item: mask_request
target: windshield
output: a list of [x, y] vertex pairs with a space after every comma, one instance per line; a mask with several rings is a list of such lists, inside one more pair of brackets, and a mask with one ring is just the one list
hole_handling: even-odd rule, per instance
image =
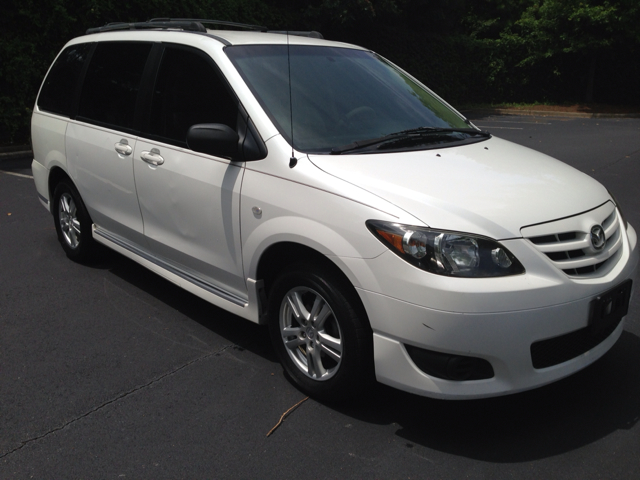
[[[412, 144], [414, 149], [427, 148], [430, 143], [460, 142], [473, 136], [468, 133], [469, 124], [431, 93], [380, 57], [370, 52], [345, 48], [291, 45], [248, 45], [227, 47], [225, 51], [284, 138], [300, 152], [329, 153], [341, 146], [421, 127], [431, 127], [464, 130], [460, 132], [453, 131], [430, 138], [426, 135]], [[289, 63], [290, 65], [291, 89], [289, 89]]]

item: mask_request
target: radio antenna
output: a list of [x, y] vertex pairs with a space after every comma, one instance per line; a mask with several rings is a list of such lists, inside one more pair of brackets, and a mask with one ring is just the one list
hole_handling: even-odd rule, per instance
[[294, 155], [293, 128], [293, 115], [292, 96], [291, 73], [290, 49], [289, 40], [289, 32], [287, 29], [287, 53], [288, 67], [289, 89], [290, 111], [290, 115], [291, 153], [289, 167], [293, 168], [297, 165], [297, 160]]

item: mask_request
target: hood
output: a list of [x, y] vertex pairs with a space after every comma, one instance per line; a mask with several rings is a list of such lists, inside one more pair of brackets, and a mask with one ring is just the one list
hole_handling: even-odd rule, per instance
[[485, 141], [465, 146], [420, 151], [353, 155], [309, 155], [309, 159], [319, 168], [334, 176], [356, 185], [390, 202], [433, 228], [479, 234], [498, 239], [520, 237], [522, 227], [575, 215], [598, 206], [610, 199], [607, 190], [593, 178], [551, 157], [519, 145], [494, 137]]

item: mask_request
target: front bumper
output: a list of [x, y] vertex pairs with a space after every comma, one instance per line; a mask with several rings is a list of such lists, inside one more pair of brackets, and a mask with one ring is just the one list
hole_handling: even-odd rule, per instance
[[[547, 384], [572, 374], [594, 362], [613, 346], [624, 330], [624, 318], [611, 333], [593, 348], [566, 361], [544, 368], [534, 368], [530, 346], [535, 342], [560, 336], [588, 327], [591, 302], [596, 296], [629, 279], [634, 280], [633, 289], [637, 289], [638, 251], [636, 234], [631, 225], [620, 260], [614, 268], [602, 277], [575, 280], [550, 265], [528, 269], [526, 275], [496, 279], [443, 279], [417, 270], [390, 253], [367, 262], [369, 280], [385, 278], [382, 271], [394, 271], [395, 292], [406, 291], [410, 293], [403, 299], [379, 292], [361, 284], [357, 289], [368, 313], [374, 333], [374, 351], [377, 380], [403, 390], [430, 397], [455, 399], [487, 397], [515, 393]], [[409, 345], [442, 353], [479, 358], [489, 361], [495, 374], [491, 379], [454, 381], [428, 375], [414, 364], [404, 345]], [[526, 240], [515, 240], [508, 248], [520, 258], [526, 257]]]
[[[406, 391], [437, 398], [480, 398], [518, 392], [547, 384], [572, 374], [594, 362], [610, 349], [619, 337], [623, 329], [623, 320], [608, 338], [591, 350], [566, 362], [543, 369], [534, 370], [530, 351], [532, 343], [541, 339], [553, 337], [586, 327], [589, 313], [589, 299], [541, 309], [487, 314], [461, 314], [453, 312], [440, 312], [368, 292], [366, 304], [383, 312], [403, 327], [398, 336], [379, 332], [374, 332], [374, 343], [376, 374], [378, 381]], [[452, 381], [430, 376], [419, 369], [408, 355], [405, 344], [461, 355], [483, 358], [491, 364], [495, 375], [491, 379], [468, 381]]]

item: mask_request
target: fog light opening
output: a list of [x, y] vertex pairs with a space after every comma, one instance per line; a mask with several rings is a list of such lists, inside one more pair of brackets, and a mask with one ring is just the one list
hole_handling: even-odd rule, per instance
[[475, 357], [447, 354], [424, 349], [405, 344], [405, 348], [415, 365], [423, 372], [433, 377], [454, 381], [462, 381], [488, 379], [494, 377], [494, 372], [492, 366], [487, 360]]

